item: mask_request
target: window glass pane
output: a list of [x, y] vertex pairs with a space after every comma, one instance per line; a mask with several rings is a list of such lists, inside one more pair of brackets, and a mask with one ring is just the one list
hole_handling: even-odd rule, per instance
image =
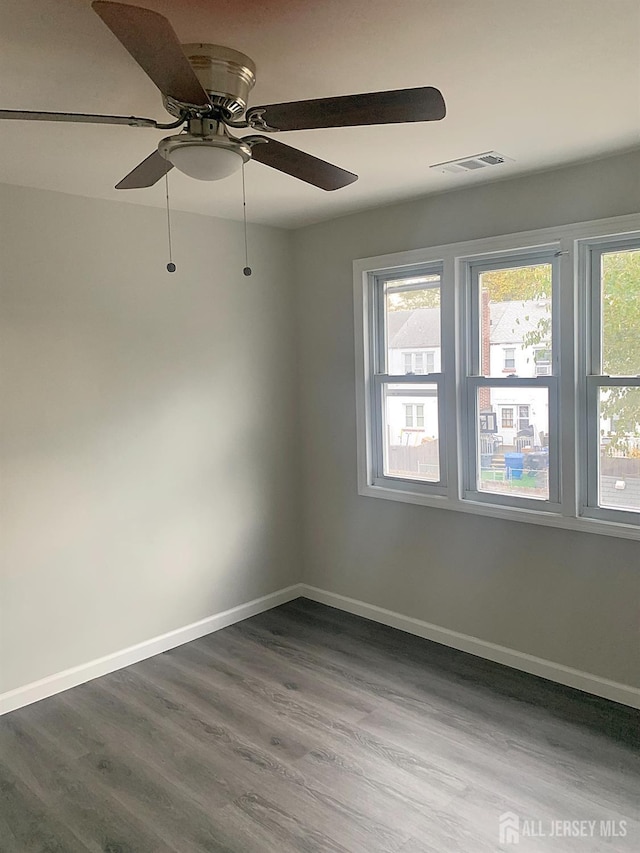
[[634, 376], [640, 374], [640, 334], [638, 330], [640, 326], [640, 249], [628, 251], [612, 252], [603, 255], [601, 261], [602, 305], [602, 335], [603, 373], [607, 375]]
[[478, 478], [477, 491], [532, 498], [549, 499], [549, 466], [548, 443], [549, 418], [548, 409], [548, 388], [514, 387], [483, 387], [478, 390], [478, 402], [479, 422], [476, 433], [476, 445]]
[[433, 355], [433, 367], [427, 366], [427, 372], [441, 372], [440, 339], [440, 275], [431, 275], [386, 282], [384, 292], [387, 357], [386, 373], [393, 375], [425, 374], [425, 362], [429, 366], [429, 357], [426, 351], [430, 350]]
[[504, 370], [515, 370], [516, 363], [515, 356], [515, 348], [505, 348], [504, 351]]
[[508, 269], [491, 270], [480, 273], [480, 375], [495, 377], [509, 375], [532, 377], [540, 374], [536, 372], [536, 349], [551, 350], [552, 326], [551, 322], [552, 268], [551, 263], [545, 263]]
[[600, 388], [599, 407], [600, 432], [599, 487], [599, 506], [640, 512], [640, 387], [626, 387], [604, 386]]
[[[435, 482], [440, 481], [438, 409], [437, 385], [433, 384], [412, 385], [386, 384], [383, 390], [383, 416], [384, 438], [383, 448], [384, 464], [384, 475]], [[411, 426], [407, 425], [409, 421], [409, 412], [411, 412]]]

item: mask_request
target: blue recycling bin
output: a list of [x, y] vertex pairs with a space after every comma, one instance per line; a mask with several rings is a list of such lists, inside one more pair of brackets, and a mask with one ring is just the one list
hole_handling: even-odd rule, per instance
[[505, 460], [505, 467], [508, 477], [518, 480], [522, 478], [525, 454], [521, 453], [507, 453], [504, 458]]

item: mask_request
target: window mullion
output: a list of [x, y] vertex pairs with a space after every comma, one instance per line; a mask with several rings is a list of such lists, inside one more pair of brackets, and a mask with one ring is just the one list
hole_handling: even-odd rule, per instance
[[553, 356], [555, 371], [559, 377], [556, 397], [557, 413], [558, 465], [559, 495], [563, 516], [575, 517], [579, 504], [579, 485], [577, 475], [579, 470], [580, 444], [576, 437], [579, 420], [579, 384], [576, 366], [579, 362], [581, 335], [580, 304], [577, 298], [578, 279], [576, 275], [578, 261], [575, 242], [570, 238], [562, 238], [560, 246], [560, 253], [557, 258], [558, 285], [556, 289], [557, 304], [556, 345]]

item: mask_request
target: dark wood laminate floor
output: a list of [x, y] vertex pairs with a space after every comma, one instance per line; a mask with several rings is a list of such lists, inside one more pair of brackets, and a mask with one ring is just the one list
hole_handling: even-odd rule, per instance
[[[33, 851], [105, 851], [109, 853], [214, 853], [478, 853], [502, 850], [548, 852], [640, 851], [640, 785], [638, 712], [446, 648], [300, 598], [227, 629], [5, 716], [0, 721], [0, 850], [6, 853]], [[499, 844], [499, 816], [511, 810], [520, 818], [520, 829], [547, 832], [546, 837], [521, 834], [518, 844]], [[551, 821], [595, 821], [596, 825], [562, 826], [560, 830], [581, 835], [553, 837]]]

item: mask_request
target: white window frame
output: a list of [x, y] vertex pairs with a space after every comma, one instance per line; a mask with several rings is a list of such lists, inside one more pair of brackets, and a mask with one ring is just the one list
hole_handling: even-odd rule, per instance
[[[439, 275], [439, 283], [433, 286], [440, 289], [442, 302], [442, 284], [443, 272], [441, 263], [436, 260], [427, 264], [404, 266], [394, 269], [374, 271], [367, 278], [367, 330], [376, 332], [368, 336], [368, 363], [371, 369], [368, 378], [369, 412], [370, 416], [369, 431], [371, 442], [369, 446], [370, 469], [369, 474], [373, 486], [403, 493], [410, 489], [420, 494], [442, 496], [447, 493], [447, 459], [444, 424], [443, 373], [421, 374], [389, 374], [386, 370], [388, 355], [388, 345], [385, 324], [384, 284], [395, 279], [399, 280]], [[440, 479], [436, 481], [422, 481], [399, 477], [384, 473], [384, 390], [386, 385], [422, 386], [435, 384], [438, 402], [439, 468]], [[428, 283], [405, 288], [419, 290], [430, 288]]]
[[[365, 496], [549, 526], [640, 540], [640, 527], [635, 518], [630, 522], [591, 516], [586, 510], [586, 474], [587, 442], [585, 413], [587, 402], [586, 360], [587, 333], [585, 317], [590, 316], [584, 289], [586, 244], [620, 235], [629, 240], [640, 236], [640, 213], [608, 219], [573, 224], [358, 259], [353, 262], [354, 282], [358, 492]], [[551, 249], [558, 251], [561, 286], [557, 295], [559, 332], [554, 341], [563, 371], [557, 378], [562, 405], [558, 413], [560, 445], [564, 450], [559, 459], [559, 475], [563, 488], [559, 510], [550, 511], [538, 505], [534, 508], [496, 504], [474, 500], [464, 495], [466, 447], [462, 418], [465, 404], [464, 343], [460, 331], [465, 309], [465, 265], [474, 258], [502, 255], [507, 252]], [[442, 264], [441, 315], [442, 400], [439, 409], [444, 432], [448, 439], [445, 457], [446, 486], [424, 489], [417, 483], [404, 481], [394, 486], [376, 480], [372, 473], [375, 441], [372, 418], [372, 387], [374, 380], [370, 318], [372, 298], [371, 284], [375, 277], [392, 271], [406, 275], [435, 263]]]
[[581, 513], [587, 517], [626, 523], [638, 523], [640, 513], [607, 507], [599, 505], [600, 431], [599, 416], [599, 400], [601, 387], [619, 386], [640, 388], [640, 376], [609, 376], [602, 373], [602, 334], [600, 265], [603, 254], [628, 249], [640, 249], [640, 235], [630, 238], [627, 234], [614, 237], [582, 241], [580, 248], [585, 294], [584, 324], [588, 335], [583, 364], [587, 418], [585, 429], [584, 457], [587, 474], [581, 493]]
[[[531, 406], [528, 404], [517, 404], [518, 411], [517, 422], [518, 423], [517, 430], [519, 432], [524, 428], [522, 424], [522, 420], [526, 420], [526, 428], [530, 427], [531, 423]], [[527, 410], [527, 414], [523, 416], [522, 412], [523, 408]]]
[[[480, 256], [460, 258], [462, 276], [458, 286], [463, 289], [464, 311], [458, 332], [463, 335], [461, 346], [466, 389], [461, 398], [461, 412], [463, 437], [466, 447], [466, 457], [463, 461], [464, 499], [495, 505], [549, 512], [560, 513], [559, 407], [558, 376], [541, 377], [481, 376], [481, 332], [482, 318], [480, 280], [484, 272], [543, 264], [551, 264], [553, 278], [551, 319], [552, 357], [558, 338], [559, 248], [557, 241], [545, 247], [503, 252], [492, 257]], [[477, 486], [478, 478], [478, 457], [476, 431], [479, 420], [477, 408], [478, 391], [482, 388], [527, 388], [547, 388], [549, 412], [549, 498], [545, 499], [479, 490]], [[513, 405], [513, 430], [520, 431], [520, 405], [515, 398]], [[515, 358], [516, 346], [502, 349], [513, 349]]]
[[[424, 429], [424, 404], [419, 404], [411, 403], [409, 404], [404, 404], [405, 412], [405, 429], [410, 429], [417, 430]], [[422, 424], [418, 423], [422, 419]]]
[[[503, 371], [508, 372], [515, 372], [516, 368], [516, 346], [510, 346], [508, 347], [503, 347]], [[507, 361], [513, 361], [513, 366], [511, 367], [507, 366]], [[507, 355], [507, 353], [513, 353], [509, 358]]]
[[[514, 411], [515, 409], [515, 404], [509, 405], [500, 405], [500, 415], [501, 429], [514, 429], [515, 419]], [[511, 413], [510, 424], [505, 422], [504, 418], [504, 414], [505, 410], [510, 411]]]
[[[427, 375], [425, 359], [426, 351], [420, 350], [403, 350], [402, 352], [405, 372], [405, 375]], [[409, 362], [410, 370], [407, 372], [407, 361]]]
[[550, 354], [549, 359], [540, 360], [536, 357], [538, 353], [542, 353], [551, 352], [548, 347], [535, 347], [533, 350], [534, 366], [535, 376], [544, 376], [552, 374], [552, 355]]

